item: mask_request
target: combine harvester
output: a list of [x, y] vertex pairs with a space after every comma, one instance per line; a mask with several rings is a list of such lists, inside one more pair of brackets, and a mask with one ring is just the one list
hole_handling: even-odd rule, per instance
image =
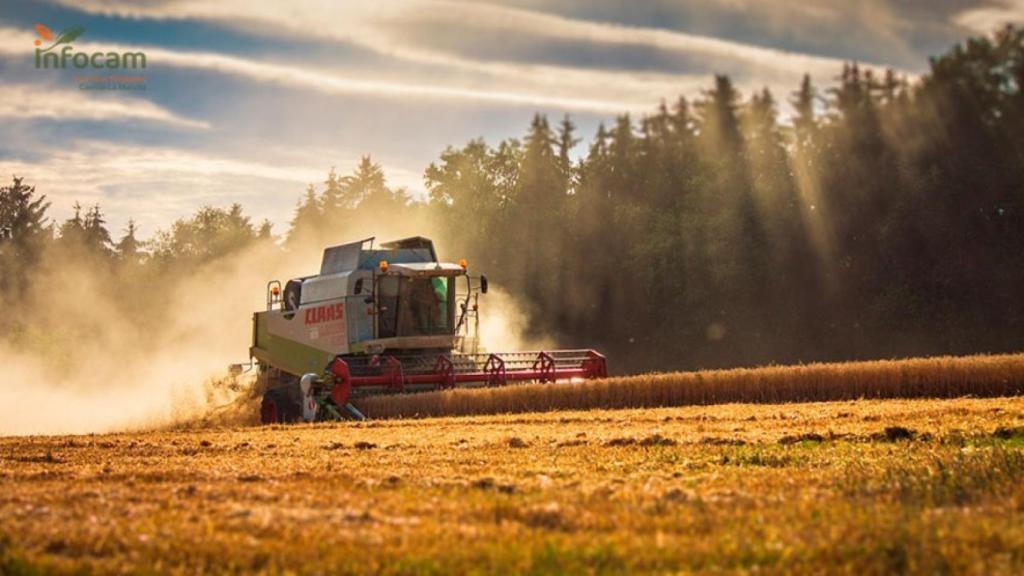
[[550, 382], [607, 377], [606, 359], [594, 350], [488, 353], [478, 348], [478, 297], [488, 291], [486, 276], [470, 277], [465, 259], [456, 264], [438, 261], [432, 241], [421, 236], [385, 243], [375, 250], [372, 238], [325, 249], [319, 274], [290, 280], [282, 287], [279, 281], [268, 282], [266, 310], [254, 314], [252, 357], [258, 362], [258, 384], [264, 392], [260, 415], [263, 423], [364, 418], [349, 400], [358, 395], [400, 393], [463, 387], [499, 386], [522, 381]]

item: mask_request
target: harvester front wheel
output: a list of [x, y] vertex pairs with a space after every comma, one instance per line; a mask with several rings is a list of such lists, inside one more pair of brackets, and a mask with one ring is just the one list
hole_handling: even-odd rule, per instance
[[278, 388], [265, 392], [261, 406], [261, 422], [264, 424], [286, 423], [295, 421], [299, 419], [301, 415], [301, 409], [290, 396], [287, 390], [282, 388]]
[[280, 422], [279, 416], [276, 404], [271, 400], [264, 396], [261, 407], [261, 423], [266, 425]]

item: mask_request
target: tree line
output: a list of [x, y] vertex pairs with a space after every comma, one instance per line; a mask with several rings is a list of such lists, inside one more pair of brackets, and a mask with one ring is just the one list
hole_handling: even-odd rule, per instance
[[254, 224], [238, 204], [226, 209], [206, 207], [142, 242], [131, 224], [115, 242], [98, 207], [76, 208], [73, 217], [59, 224], [48, 221], [46, 198], [18, 178], [0, 191], [0, 290], [9, 295], [25, 289], [33, 268], [47, 252], [61, 251], [96, 260], [116, 273], [142, 274], [156, 282], [161, 268], [182, 262], [207, 262], [260, 242], [284, 252], [391, 228], [394, 222], [427, 222], [447, 254], [464, 256], [516, 299], [527, 316], [530, 331], [569, 346], [599, 347], [619, 371], [685, 368], [925, 354], [1020, 350], [1024, 337], [1024, 32], [1009, 26], [989, 36], [969, 39], [930, 61], [929, 71], [916, 81], [847, 63], [832, 86], [819, 89], [807, 76], [782, 103], [767, 88], [743, 98], [727, 76], [718, 76], [699, 97], [666, 103], [639, 119], [624, 115], [599, 128], [579, 155], [580, 137], [570, 116], [552, 123], [545, 115], [535, 114], [524, 136], [491, 144], [479, 139], [446, 149], [423, 173], [428, 196], [421, 200], [388, 185], [381, 167], [366, 156], [348, 176], [332, 172], [300, 198], [288, 231], [275, 238], [268, 222]]

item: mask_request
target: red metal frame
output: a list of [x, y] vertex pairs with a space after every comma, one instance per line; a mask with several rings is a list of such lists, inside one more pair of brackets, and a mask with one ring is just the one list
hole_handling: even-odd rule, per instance
[[341, 357], [335, 358], [329, 366], [329, 371], [334, 375], [335, 385], [332, 390], [332, 396], [337, 405], [344, 405], [354, 389], [378, 387], [390, 392], [400, 392], [411, 386], [446, 389], [469, 383], [484, 383], [490, 386], [498, 386], [517, 381], [536, 381], [546, 383], [577, 378], [589, 379], [606, 378], [608, 374], [606, 358], [593, 350], [581, 351], [570, 360], [555, 358], [560, 352], [539, 352], [526, 368], [509, 368], [506, 359], [497, 354], [489, 354], [479, 370], [460, 371], [449, 355], [439, 354], [431, 371], [424, 373], [409, 373], [397, 358], [390, 356], [375, 357], [369, 365], [375, 368], [373, 375], [353, 375], [347, 362]]
[[602, 379], [608, 377], [607, 364], [606, 358], [599, 353], [590, 349], [587, 353], [587, 357], [583, 362], [582, 368], [587, 372], [586, 379]]
[[382, 374], [388, 378], [388, 382], [386, 385], [389, 391], [399, 393], [404, 391], [404, 383], [403, 368], [401, 362], [389, 355], [383, 356], [375, 356], [370, 364], [375, 367], [383, 364]]
[[490, 354], [484, 365], [484, 372], [487, 376], [487, 382], [489, 386], [501, 386], [507, 384], [507, 375], [506, 366], [504, 360], [495, 354]]
[[552, 382], [556, 371], [554, 359], [547, 353], [542, 351], [534, 362], [531, 370], [538, 375], [538, 380], [542, 383]]
[[448, 356], [444, 355], [439, 355], [434, 367], [434, 373], [437, 377], [437, 386], [442, 389], [454, 387], [456, 383], [455, 376], [455, 371], [454, 364]]

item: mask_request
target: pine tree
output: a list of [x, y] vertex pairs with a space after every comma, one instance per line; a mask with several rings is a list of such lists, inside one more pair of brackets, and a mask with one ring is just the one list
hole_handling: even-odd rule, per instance
[[87, 211], [83, 224], [84, 237], [87, 249], [92, 253], [101, 256], [108, 257], [112, 255], [111, 249], [112, 241], [110, 234], [106, 227], [106, 222], [99, 205], [97, 204]]
[[141, 244], [137, 238], [137, 226], [134, 219], [129, 219], [125, 232], [121, 239], [115, 244], [115, 249], [118, 260], [123, 264], [130, 266], [134, 266], [140, 264], [142, 260]]
[[263, 219], [257, 231], [256, 235], [259, 240], [264, 241], [272, 241], [273, 239], [272, 223], [267, 219]]
[[360, 213], [374, 217], [385, 216], [391, 219], [397, 219], [409, 202], [409, 197], [405, 190], [388, 188], [382, 167], [378, 164], [373, 162], [371, 156], [367, 155], [362, 157], [359, 164], [353, 173], [342, 180], [346, 197], [356, 208]]
[[570, 152], [581, 140], [573, 136], [576, 128], [567, 113], [563, 118], [559, 126], [558, 137], [558, 152], [559, 166], [563, 174], [567, 189], [571, 187], [573, 174], [572, 171], [573, 166], [570, 156]]
[[82, 207], [80, 203], [76, 201], [73, 205], [73, 216], [67, 219], [60, 225], [58, 233], [59, 235], [58, 243], [67, 251], [76, 251], [87, 245], [85, 225], [85, 221], [82, 216]]
[[816, 145], [819, 124], [815, 109], [815, 104], [818, 97], [817, 92], [812, 83], [810, 75], [805, 74], [799, 90], [793, 93], [790, 102], [796, 114], [793, 119], [793, 128], [798, 154], [808, 151]]
[[35, 186], [24, 185], [24, 178], [14, 177], [10, 186], [0, 188], [0, 249], [11, 250], [10, 254], [20, 258], [28, 258], [38, 240], [46, 235], [47, 220], [46, 213], [50, 205], [44, 194], [35, 199]]
[[290, 224], [286, 243], [291, 246], [300, 245], [306, 240], [319, 238], [323, 233], [323, 224], [324, 220], [321, 204], [317, 197], [315, 187], [310, 183], [303, 198], [299, 200], [294, 216]]
[[674, 105], [670, 121], [671, 129], [676, 138], [681, 138], [691, 136], [693, 129], [689, 103], [686, 98], [681, 96]]
[[361, 157], [360, 162], [353, 173], [343, 178], [345, 203], [353, 207], [357, 207], [370, 196], [379, 196], [384, 195], [386, 190], [385, 179], [381, 166], [373, 162], [369, 154]]
[[35, 196], [36, 192], [35, 187], [26, 185], [23, 178], [14, 177], [11, 185], [0, 188], [0, 289], [8, 298], [17, 297], [26, 282], [27, 270], [36, 264], [41, 254], [52, 237], [52, 233], [47, 223], [46, 213], [50, 205], [45, 195]]
[[329, 220], [339, 215], [344, 211], [353, 209], [355, 207], [350, 198], [345, 198], [345, 188], [341, 178], [337, 175], [335, 167], [332, 166], [327, 178], [324, 183], [324, 190], [320, 199], [321, 210], [325, 218]]

